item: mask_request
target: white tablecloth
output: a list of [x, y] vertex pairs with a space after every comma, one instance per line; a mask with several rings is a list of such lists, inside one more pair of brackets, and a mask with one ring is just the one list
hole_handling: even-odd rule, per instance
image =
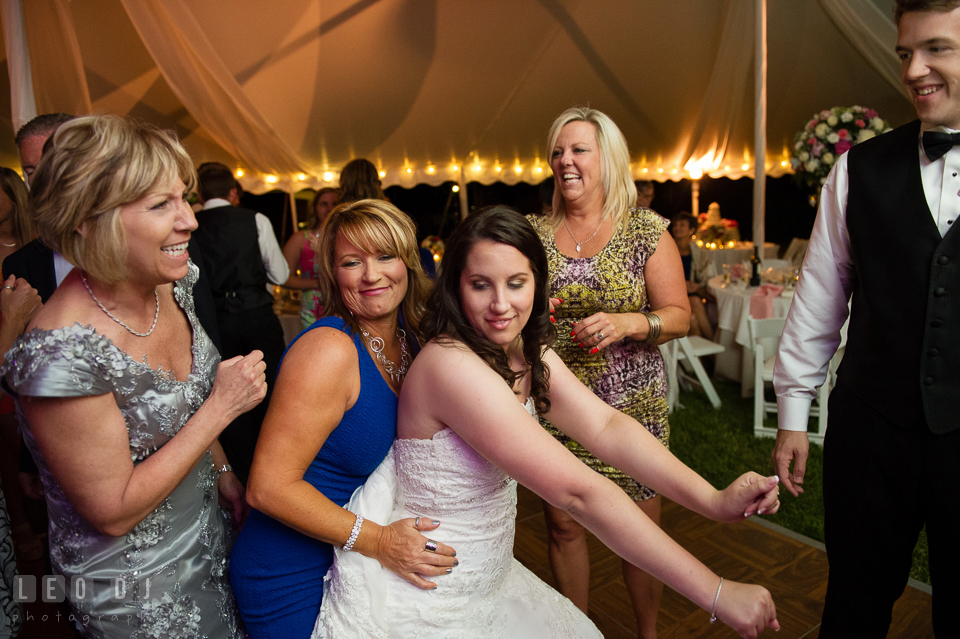
[[[757, 287], [735, 288], [729, 285], [724, 286], [724, 279], [721, 275], [710, 279], [708, 283], [708, 290], [716, 297], [718, 313], [719, 342], [726, 347], [725, 351], [717, 355], [715, 374], [741, 383], [741, 392], [744, 397], [752, 396], [754, 378], [752, 349], [750, 345], [748, 321], [750, 314], [750, 299]], [[776, 297], [773, 301], [773, 317], [786, 317], [792, 298]]]
[[[719, 273], [723, 273], [723, 264], [730, 264], [749, 263], [753, 255], [753, 244], [749, 242], [741, 242], [734, 248], [710, 249], [703, 249], [709, 257], [715, 268], [715, 272]], [[772, 243], [765, 243], [762, 259], [778, 259], [779, 245]]]

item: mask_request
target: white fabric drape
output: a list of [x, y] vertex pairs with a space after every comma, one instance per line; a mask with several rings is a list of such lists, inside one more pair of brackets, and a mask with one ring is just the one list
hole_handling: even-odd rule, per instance
[[14, 133], [26, 122], [35, 117], [37, 113], [32, 81], [29, 48], [27, 42], [21, 0], [4, 0], [0, 3], [4, 32], [4, 37], [10, 83], [11, 117]]
[[897, 39], [897, 29], [891, 16], [886, 16], [871, 0], [818, 0], [821, 7], [845, 37], [873, 68], [893, 87], [898, 91], [903, 91], [900, 81], [900, 62], [894, 50]]
[[130, 19], [167, 83], [191, 115], [202, 125], [215, 141], [248, 167], [263, 173], [291, 174], [306, 171], [305, 163], [277, 134], [260, 114], [226, 66], [183, 0], [121, 0]]
[[24, 3], [24, 22], [29, 39], [31, 75], [36, 102], [37, 114], [63, 112], [78, 115], [86, 115], [92, 112], [91, 100], [86, 79], [83, 61], [71, 11], [69, 0], [30, 0]]
[[754, 8], [751, 2], [733, 1], [728, 3], [721, 37], [709, 83], [706, 89], [698, 120], [694, 128], [681, 161], [681, 165], [688, 169], [698, 166], [706, 174], [718, 169], [725, 154], [733, 125], [739, 120], [754, 53]]

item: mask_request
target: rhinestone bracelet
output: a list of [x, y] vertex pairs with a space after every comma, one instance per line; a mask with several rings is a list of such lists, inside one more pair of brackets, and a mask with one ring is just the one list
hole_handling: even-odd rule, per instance
[[342, 551], [351, 551], [359, 535], [364, 519], [362, 515], [356, 513], [356, 519], [348, 539], [342, 547]]

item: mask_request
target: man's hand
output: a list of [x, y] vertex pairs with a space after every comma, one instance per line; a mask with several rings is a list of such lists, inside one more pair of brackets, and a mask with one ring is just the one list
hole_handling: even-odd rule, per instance
[[[804, 480], [805, 468], [809, 450], [809, 444], [806, 432], [800, 431], [792, 431], [780, 429], [777, 434], [776, 441], [772, 454], [775, 471], [786, 488], [796, 497], [803, 492], [802, 484]], [[790, 465], [793, 461], [793, 474], [790, 473]]]

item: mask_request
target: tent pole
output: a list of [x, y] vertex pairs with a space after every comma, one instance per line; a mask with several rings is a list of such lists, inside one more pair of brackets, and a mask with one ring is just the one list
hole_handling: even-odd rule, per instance
[[767, 7], [766, 0], [756, 0], [755, 84], [755, 125], [754, 129], [755, 141], [755, 175], [753, 193], [753, 236], [756, 255], [762, 259], [765, 236], [765, 206], [766, 122], [767, 81]]
[[460, 216], [461, 220], [466, 219], [469, 214], [467, 187], [465, 177], [466, 167], [464, 163], [461, 163], [458, 173], [459, 194], [460, 212]]
[[290, 236], [295, 235], [299, 229], [297, 215], [297, 211], [295, 195], [292, 189], [288, 194], [289, 205], [290, 209], [291, 227], [291, 231]]
[[696, 219], [699, 215], [699, 189], [700, 185], [698, 179], [692, 179], [691, 182], [692, 199], [691, 206], [691, 212]]

